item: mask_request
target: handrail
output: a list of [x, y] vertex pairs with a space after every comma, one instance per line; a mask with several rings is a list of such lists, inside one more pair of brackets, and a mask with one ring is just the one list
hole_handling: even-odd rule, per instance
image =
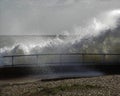
[[[34, 54], [20, 55], [13, 55], [3, 56], [3, 58], [11, 58], [11, 65], [14, 65], [15, 64], [14, 61], [16, 57], [19, 57], [32, 56], [30, 57], [35, 56], [36, 58], [36, 64], [40, 63], [38, 62], [39, 60], [39, 58], [37, 57], [42, 56], [49, 56], [47, 55], [52, 56], [60, 56], [58, 62], [60, 63], [58, 64], [66, 63], [66, 62], [63, 62], [62, 60], [62, 56], [70, 56], [74, 55], [77, 56], [81, 56], [81, 64], [82, 63], [87, 63], [85, 60], [85, 56], [89, 56], [90, 55], [95, 56], [93, 55], [98, 56], [102, 56], [100, 63], [101, 62], [105, 62], [106, 60], [106, 56], [111, 56], [116, 55], [114, 56], [119, 56], [120, 54], [111, 53], [113, 54], [109, 53], [43, 53], [45, 54], [41, 53], [43, 54]], [[76, 61], [76, 63], [80, 63], [80, 62]], [[91, 63], [94, 63], [92, 60], [90, 63], [93, 62]], [[68, 62], [67, 63], [71, 63], [72, 62]]]
[[15, 57], [28, 56], [34, 56], [47, 55], [120, 55], [120, 53], [116, 54], [117, 53], [46, 53], [42, 54], [35, 54], [21, 55], [6, 55], [2, 57]]

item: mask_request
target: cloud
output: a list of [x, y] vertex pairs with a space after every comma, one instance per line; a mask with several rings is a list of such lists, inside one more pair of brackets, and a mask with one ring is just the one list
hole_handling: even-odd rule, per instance
[[50, 7], [63, 6], [70, 5], [75, 3], [79, 1], [80, 0], [11, 0], [13, 1], [10, 1], [15, 3], [16, 2], [20, 4], [34, 6], [39, 6], [46, 7]]
[[0, 34], [43, 34], [61, 34], [59, 33], [65, 30], [73, 30], [71, 29], [75, 26], [83, 26], [88, 23], [89, 20], [94, 17], [98, 14], [105, 11], [113, 9], [118, 9], [118, 8], [120, 5], [120, 1], [116, 0], [109, 0], [111, 1], [106, 3], [99, 0], [0, 0]]

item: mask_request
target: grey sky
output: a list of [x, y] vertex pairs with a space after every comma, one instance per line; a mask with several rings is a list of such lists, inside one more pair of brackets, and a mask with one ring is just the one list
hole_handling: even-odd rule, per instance
[[61, 34], [63, 31], [68, 30], [68, 31], [73, 29], [76, 26], [83, 26], [87, 24], [89, 20], [90, 20], [99, 14], [103, 12], [108, 10], [119, 9], [120, 7], [120, 0], [0, 0], [0, 34], [3, 35], [25, 35], [35, 34], [33, 35], [42, 34]]

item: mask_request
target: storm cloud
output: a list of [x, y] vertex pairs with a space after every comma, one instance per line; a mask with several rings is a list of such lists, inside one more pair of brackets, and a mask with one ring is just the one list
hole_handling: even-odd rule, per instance
[[88, 22], [99, 14], [110, 10], [119, 9], [120, 7], [120, 1], [118, 0], [0, 0], [0, 35], [38, 35], [49, 34], [51, 35], [56, 34], [60, 34], [64, 33], [64, 31], [72, 31], [75, 27], [80, 26], [82, 27], [87, 26]]

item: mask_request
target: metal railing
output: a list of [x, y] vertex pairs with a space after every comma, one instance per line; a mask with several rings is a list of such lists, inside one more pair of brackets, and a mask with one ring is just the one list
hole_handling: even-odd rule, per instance
[[[4, 59], [8, 58], [12, 60], [8, 62], [10, 63], [9, 64], [13, 66], [19, 64], [17, 63], [21, 61], [19, 60], [16, 62], [15, 63], [16, 59], [20, 59], [21, 57], [24, 58], [31, 58], [26, 60], [29, 61], [30, 61], [29, 64], [31, 61], [36, 61], [31, 63], [34, 64], [40, 65], [42, 61], [42, 64], [63, 64], [70, 63], [68, 64], [73, 63], [71, 64], [75, 63], [79, 64], [80, 63], [85, 64], [83, 63], [88, 64], [99, 62], [97, 63], [112, 62], [118, 62], [120, 63], [119, 57], [120, 59], [120, 54], [101, 53], [50, 53], [48, 54], [37, 54], [21, 55], [15, 55], [3, 56]], [[29, 66], [28, 61], [27, 63], [23, 61], [21, 65], [24, 64], [22, 65], [28, 64]], [[52, 59], [50, 60], [48, 60], [50, 57], [51, 55]], [[36, 58], [33, 60], [34, 56]], [[57, 60], [54, 59], [58, 58], [57, 59]], [[43, 62], [44, 61], [46, 62]]]

